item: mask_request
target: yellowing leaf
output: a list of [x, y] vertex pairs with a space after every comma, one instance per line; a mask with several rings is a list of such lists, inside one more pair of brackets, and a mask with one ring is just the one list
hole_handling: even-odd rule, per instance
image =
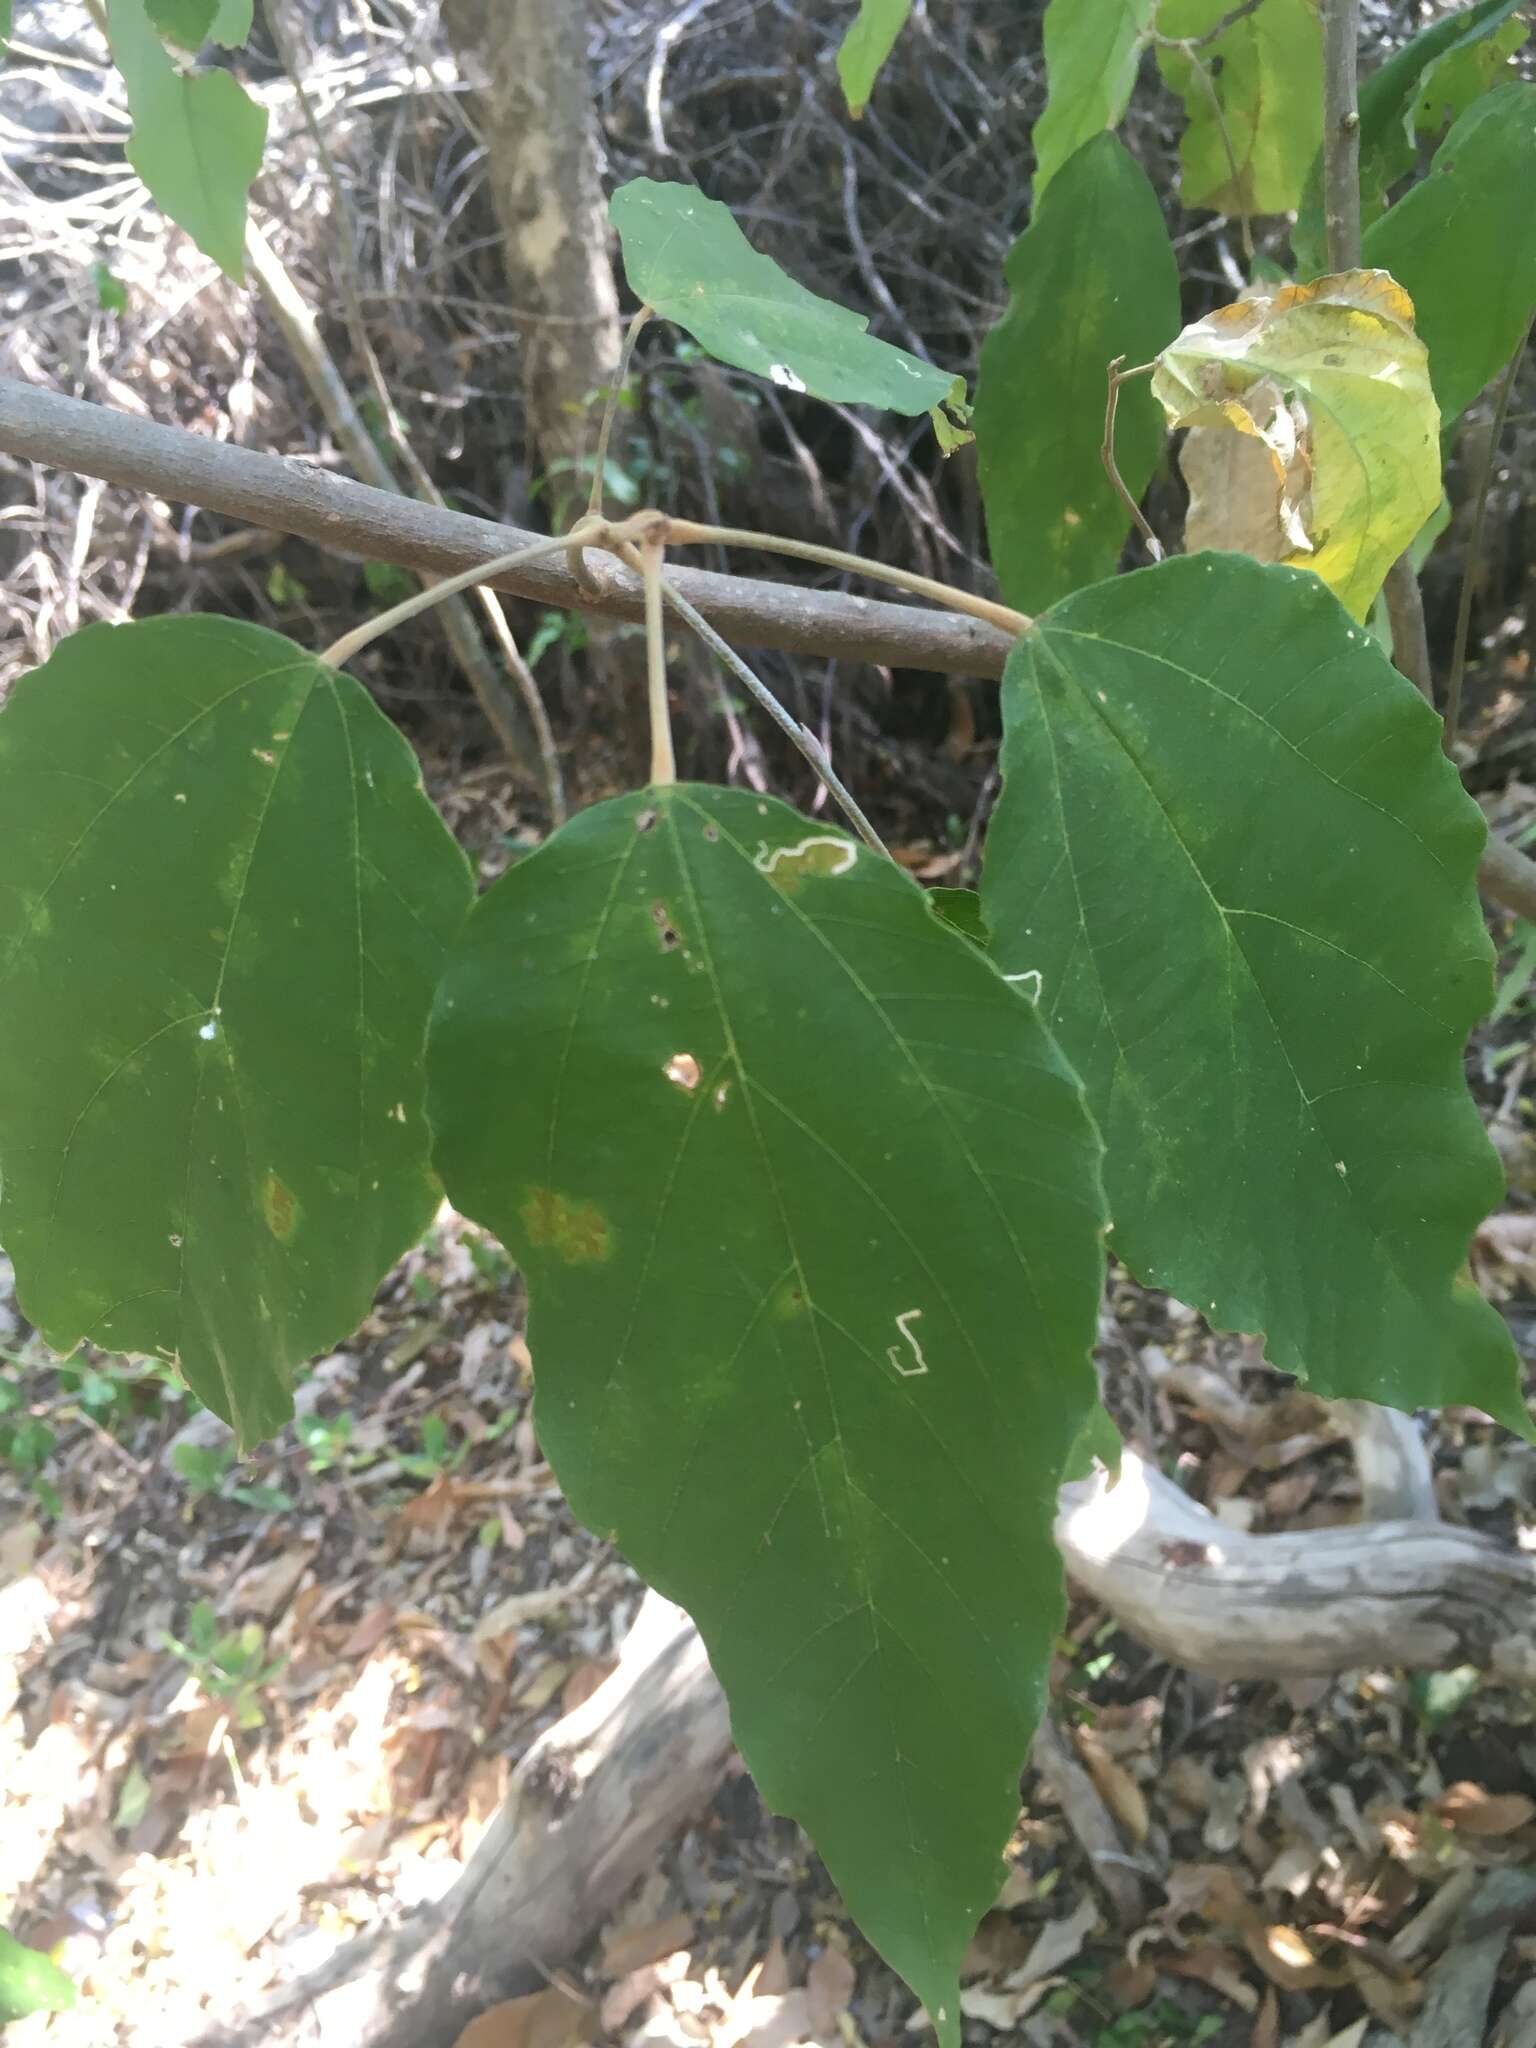
[[[1365, 617], [1391, 563], [1418, 531], [1440, 500], [1439, 412], [1430, 389], [1426, 349], [1413, 331], [1413, 303], [1384, 271], [1353, 271], [1242, 299], [1189, 326], [1161, 356], [1151, 384], [1171, 426], [1250, 437], [1259, 453], [1235, 458], [1224, 480], [1207, 447], [1197, 447], [1193, 460], [1199, 485], [1196, 545], [1247, 552], [1314, 570], [1359, 620]], [[1247, 547], [1246, 537], [1266, 536], [1267, 553]]]
[[1322, 135], [1322, 47], [1316, 0], [1270, 0], [1195, 49], [1180, 46], [1207, 36], [1231, 11], [1228, 0], [1163, 0], [1157, 15], [1159, 69], [1183, 99], [1189, 123], [1180, 145], [1181, 193], [1184, 204], [1249, 215], [1288, 212], [1296, 207]]

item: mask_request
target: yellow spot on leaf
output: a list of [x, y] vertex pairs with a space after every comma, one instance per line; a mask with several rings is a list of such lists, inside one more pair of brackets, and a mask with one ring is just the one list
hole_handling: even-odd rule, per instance
[[529, 1191], [519, 1214], [533, 1246], [548, 1249], [567, 1264], [582, 1264], [605, 1260], [611, 1251], [611, 1233], [606, 1219], [595, 1205], [589, 1202], [573, 1202], [550, 1188], [536, 1187]]
[[288, 1242], [292, 1237], [301, 1212], [297, 1197], [275, 1172], [269, 1171], [262, 1185], [261, 1202], [264, 1218], [273, 1235], [283, 1242]]

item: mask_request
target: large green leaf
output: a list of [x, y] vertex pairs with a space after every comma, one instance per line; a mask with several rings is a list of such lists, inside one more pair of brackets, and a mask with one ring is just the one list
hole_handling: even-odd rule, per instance
[[862, 1928], [923, 1998], [948, 2044], [959, 2042], [956, 1970], [978, 1916], [991, 1903], [1061, 1603], [1050, 1525], [1057, 1478], [1096, 1392], [1088, 1360], [1101, 1275], [1097, 1146], [1078, 1088], [1033, 1009], [895, 866], [838, 834], [750, 793], [685, 787], [646, 792], [587, 810], [483, 897], [446, 972], [428, 1055], [438, 1163], [455, 1202], [501, 1234], [530, 1281], [540, 1438], [576, 1511], [695, 1616], [732, 1706], [736, 1738], [768, 1801], [809, 1827]]
[[[1359, 156], [1363, 222], [1367, 228], [1383, 210], [1390, 186], [1413, 169], [1415, 157], [1412, 129], [1427, 74], [1450, 53], [1471, 49], [1484, 37], [1497, 33], [1525, 0], [1480, 0], [1430, 23], [1359, 84]], [[1327, 269], [1326, 233], [1323, 215], [1321, 155], [1314, 162], [1291, 239], [1298, 269], [1303, 276]]]
[[950, 396], [955, 376], [867, 334], [867, 319], [806, 290], [775, 263], [752, 248], [727, 207], [689, 186], [640, 178], [614, 192], [609, 209], [621, 241], [626, 275], [634, 293], [657, 312], [681, 325], [720, 361], [764, 376], [780, 386], [834, 402], [866, 403], [911, 416], [931, 409]]
[[[1007, 259], [1010, 307], [983, 344], [974, 423], [992, 559], [1007, 602], [1034, 612], [1078, 587], [1114, 572], [1130, 521], [1100, 459], [1109, 365], [1117, 355], [1136, 365], [1152, 359], [1178, 332], [1180, 309], [1177, 267], [1156, 196], [1144, 173], [1116, 137], [1102, 133], [1077, 152], [1058, 176]], [[1164, 438], [1159, 410], [1143, 379], [1122, 387], [1116, 425], [1117, 463], [1130, 491], [1139, 498], [1151, 478]]]
[[1437, 153], [1430, 173], [1371, 227], [1365, 238], [1366, 261], [1390, 271], [1413, 299], [1418, 333], [1428, 348], [1431, 381], [1445, 424], [1455, 421], [1515, 351], [1536, 308], [1536, 86], [1512, 80], [1475, 103], [1454, 125]]
[[1157, 16], [1159, 67], [1183, 100], [1188, 124], [1180, 144], [1183, 204], [1246, 215], [1286, 213], [1297, 206], [1322, 133], [1322, 50], [1317, 0], [1268, 0], [1191, 54], [1165, 39], [1202, 39], [1231, 12], [1230, 0], [1161, 0]]
[[0, 1928], [0, 2026], [40, 2011], [66, 2011], [76, 2004], [76, 1989], [71, 1980], [48, 1956], [20, 1942], [6, 1930]]
[[859, 12], [839, 46], [836, 62], [849, 111], [857, 119], [867, 105], [875, 82], [911, 12], [912, 0], [860, 0]]
[[209, 39], [227, 47], [239, 46], [248, 38], [252, 27], [253, 0], [143, 0], [147, 13], [159, 33], [180, 48], [195, 52]]
[[1049, 183], [1083, 144], [1120, 121], [1129, 102], [1142, 54], [1148, 42], [1158, 13], [1158, 0], [1050, 0], [1043, 26], [1049, 101], [1033, 133], [1036, 162], [1033, 197], [1037, 206]]
[[431, 1216], [436, 1199], [422, 1110], [422, 1041], [440, 961], [470, 899], [468, 870], [424, 795], [411, 751], [359, 686], [271, 632], [228, 620], [185, 616], [80, 632], [16, 686], [0, 718], [0, 1228], [28, 1314], [60, 1351], [86, 1336], [109, 1349], [174, 1356], [195, 1391], [251, 1441], [287, 1419], [291, 1367], [357, 1326], [385, 1270]]
[[1501, 1318], [1459, 1275], [1472, 1229], [1502, 1193], [1502, 1176], [1464, 1083], [1462, 1044], [1492, 997], [1492, 953], [1475, 892], [1484, 821], [1440, 749], [1440, 720], [1314, 577], [1233, 555], [1180, 557], [1070, 597], [1018, 643], [1004, 681], [1004, 791], [990, 830], [982, 898], [1001, 969], [1040, 976], [1042, 1014], [1082, 1073], [1104, 1137], [1114, 1247], [1143, 1282], [1168, 1288], [1225, 1328], [1265, 1333], [1270, 1358], [1328, 1394], [1412, 1405], [1468, 1401], [1523, 1427], [1513, 1350]]
[[247, 192], [260, 167], [267, 122], [266, 109], [251, 100], [227, 69], [186, 73], [170, 57], [145, 12], [145, 0], [106, 0], [111, 52], [124, 80], [133, 127], [127, 150], [128, 160], [162, 209], [234, 280], [243, 280]]

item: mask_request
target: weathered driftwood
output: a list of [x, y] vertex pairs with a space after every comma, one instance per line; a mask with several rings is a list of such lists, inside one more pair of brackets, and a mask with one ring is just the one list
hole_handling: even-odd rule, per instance
[[[1420, 1518], [1371, 1521], [1345, 1527], [1255, 1535], [1228, 1528], [1134, 1452], [1126, 1451], [1118, 1484], [1103, 1475], [1065, 1486], [1059, 1498], [1056, 1535], [1070, 1579], [1106, 1606], [1126, 1629], [1175, 1664], [1221, 1677], [1289, 1679], [1332, 1675], [1371, 1663], [1425, 1670], [1473, 1664], [1514, 1682], [1536, 1681], [1536, 1561], [1462, 1528]], [[1402, 1483], [1422, 1514], [1424, 1494], [1409, 1478]]]
[[649, 1593], [621, 1650], [618, 1668], [595, 1694], [540, 1737], [517, 1766], [507, 1798], [458, 1883], [441, 1901], [415, 1912], [404, 1925], [361, 1937], [255, 2014], [217, 2015], [196, 2048], [332, 2048], [451, 2048], [470, 2017], [501, 1999], [540, 1988], [546, 1971], [571, 1955], [602, 1922], [675, 1832], [707, 1804], [724, 1772], [731, 1744], [724, 1698], [692, 1625], [681, 1611]]

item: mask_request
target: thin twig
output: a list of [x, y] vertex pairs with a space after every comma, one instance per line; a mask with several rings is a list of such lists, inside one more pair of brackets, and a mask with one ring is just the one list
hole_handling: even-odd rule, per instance
[[1248, 211], [1243, 202], [1242, 181], [1235, 150], [1213, 75], [1199, 54], [1200, 49], [1215, 39], [1259, 4], [1259, 0], [1253, 0], [1251, 5], [1241, 7], [1200, 38], [1174, 38], [1152, 32], [1154, 44], [1180, 52], [1196, 71], [1208, 99], [1227, 163], [1235, 208], [1240, 226], [1245, 258], [1251, 270], [1255, 251]]
[[1191, 50], [1201, 49], [1220, 39], [1230, 29], [1244, 19], [1257, 11], [1263, 0], [1241, 0], [1241, 4], [1234, 7], [1207, 31], [1196, 37], [1184, 39], [1185, 47]]
[[1149, 372], [1155, 365], [1142, 365], [1130, 371], [1120, 370], [1125, 357], [1119, 356], [1109, 364], [1104, 430], [1100, 453], [1104, 469], [1148, 547], [1154, 562], [1162, 561], [1165, 550], [1120, 473], [1114, 453], [1114, 438], [1120, 387], [1126, 381]]
[[1459, 596], [1454, 645], [1445, 703], [1444, 748], [1451, 755], [1459, 727], [1469, 636], [1473, 590], [1480, 570], [1487, 509], [1495, 467], [1508, 415], [1511, 397], [1532, 329], [1530, 323], [1506, 367], [1497, 396], [1494, 414], [1474, 492], [1474, 514], [1468, 541]]
[[594, 465], [587, 507], [587, 517], [602, 517], [607, 452], [616, 415], [622, 396], [639, 333], [652, 314], [650, 305], [642, 305], [631, 320], [626, 330], [617, 367], [606, 397], [594, 459]]
[[1015, 636], [1030, 630], [1033, 622], [1028, 615], [945, 583], [866, 557], [822, 545], [755, 530], [716, 526], [668, 517], [668, 542], [684, 545], [703, 544], [745, 547], [807, 560], [893, 585], [977, 618]]
[[529, 546], [489, 560], [433, 585], [370, 619], [336, 640], [319, 658], [331, 667], [340, 667], [376, 639], [427, 610], [493, 576], [566, 549], [570, 536], [562, 535], [545, 538]]
[[807, 760], [862, 839], [874, 850], [890, 857], [877, 832], [833, 768], [828, 751], [817, 736], [793, 718], [742, 659], [669, 580], [663, 577], [659, 581], [663, 596], [752, 695]]

